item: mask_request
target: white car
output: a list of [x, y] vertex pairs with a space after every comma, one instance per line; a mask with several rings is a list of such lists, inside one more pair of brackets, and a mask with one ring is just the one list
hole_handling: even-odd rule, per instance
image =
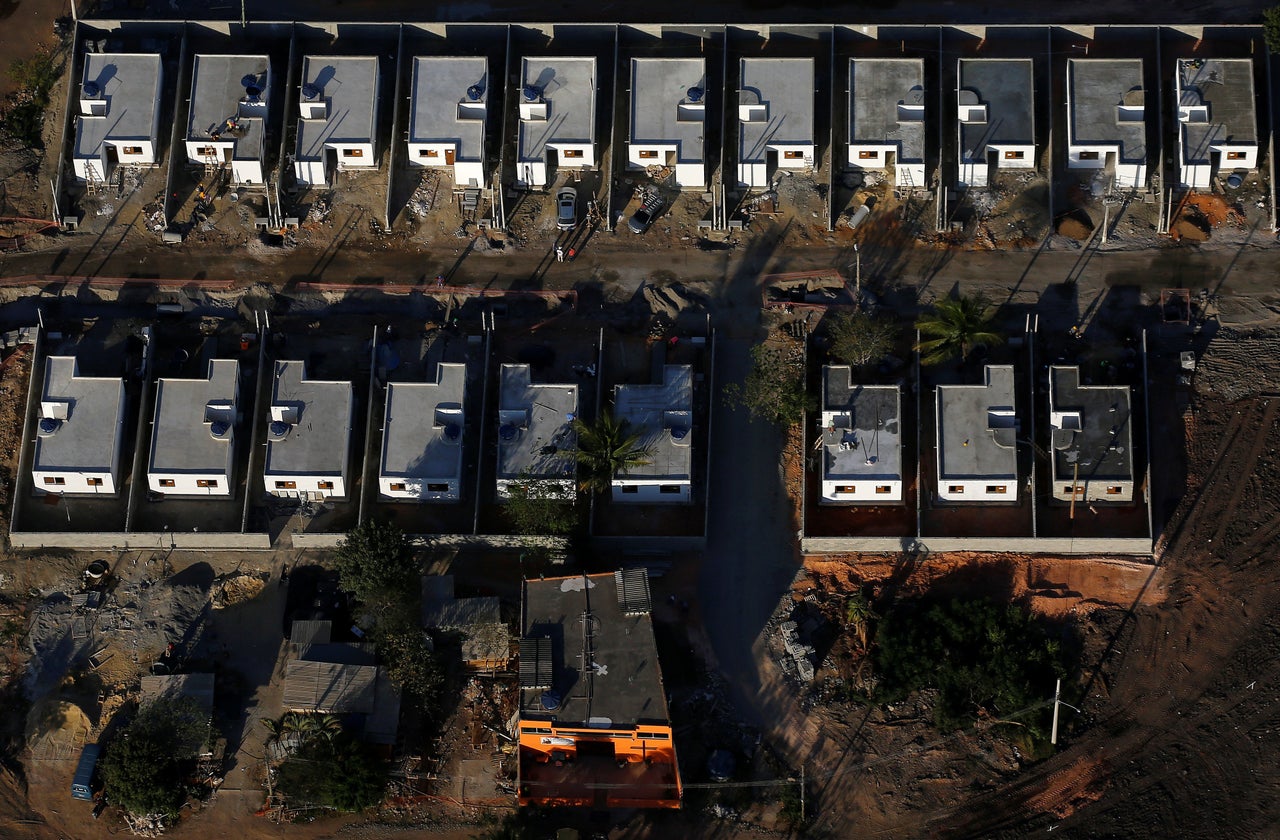
[[577, 226], [577, 196], [576, 189], [572, 187], [563, 187], [557, 193], [557, 228], [561, 230], [571, 230]]

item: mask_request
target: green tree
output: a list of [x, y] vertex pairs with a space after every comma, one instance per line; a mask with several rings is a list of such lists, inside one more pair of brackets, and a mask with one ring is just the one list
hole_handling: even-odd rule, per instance
[[314, 737], [304, 742], [295, 754], [286, 760], [278, 769], [276, 791], [294, 803], [319, 806], [347, 812], [357, 812], [381, 802], [385, 790], [386, 774], [384, 765], [362, 745], [344, 734], [334, 738]]
[[1273, 54], [1280, 54], [1280, 5], [1264, 10], [1262, 16], [1264, 38], [1268, 51]]
[[370, 519], [350, 532], [336, 550], [335, 564], [341, 576], [343, 587], [365, 605], [376, 610], [382, 610], [397, 604], [417, 599], [420, 585], [420, 563], [410, 549], [407, 539], [401, 530], [394, 525]]
[[210, 722], [194, 701], [185, 698], [177, 700], [158, 700], [142, 707], [132, 721], [109, 742], [99, 769], [109, 798], [135, 815], [159, 814], [173, 818], [184, 800], [183, 779], [194, 762], [199, 748], [208, 738]]
[[641, 432], [631, 432], [627, 419], [619, 420], [605, 410], [591, 424], [576, 418], [572, 424], [577, 437], [576, 459], [580, 486], [585, 492], [603, 493], [609, 490], [615, 476], [628, 469], [651, 464], [652, 446], [641, 442]]
[[373, 634], [379, 655], [387, 669], [388, 676], [405, 693], [413, 696], [424, 711], [430, 712], [440, 695], [444, 680], [440, 664], [415, 616], [396, 615], [379, 622]]
[[533, 491], [533, 482], [523, 477], [510, 484], [507, 498], [502, 506], [502, 512], [514, 534], [529, 536], [564, 536], [569, 534], [578, 526], [578, 516], [571, 500], [543, 496]]
[[955, 600], [939, 603], [909, 602], [895, 606], [878, 625], [874, 661], [879, 682], [876, 701], [890, 703], [920, 689], [936, 689], [938, 694], [934, 708], [935, 724], [943, 729], [969, 728], [983, 715], [999, 718], [1014, 718], [1037, 738], [1046, 738], [1044, 708], [1031, 715], [1028, 711], [1043, 703], [1056, 678], [1066, 678], [1072, 663], [1061, 640], [1052, 636], [1042, 621], [1017, 605], [1000, 605], [987, 600]]
[[875, 317], [863, 311], [859, 310], [851, 313], [842, 313], [834, 315], [829, 328], [831, 356], [843, 363], [854, 366], [862, 366], [874, 364], [882, 360], [892, 351], [898, 335], [898, 328], [892, 321]]
[[878, 618], [873, 609], [869, 600], [860, 592], [855, 592], [846, 603], [846, 621], [853, 630], [858, 639], [860, 648], [865, 651], [868, 647], [870, 622]]
[[751, 349], [752, 367], [744, 383], [729, 383], [725, 389], [726, 398], [749, 410], [751, 415], [779, 426], [790, 426], [802, 421], [805, 413], [813, 407], [813, 401], [806, 390], [803, 348], [798, 344], [790, 343], [781, 347], [756, 344]]
[[980, 295], [948, 298], [935, 302], [931, 312], [920, 316], [915, 325], [923, 337], [914, 347], [921, 355], [921, 363], [929, 366], [956, 359], [963, 361], [975, 347], [997, 345], [1003, 342], [1003, 337], [993, 329], [995, 311], [986, 298]]

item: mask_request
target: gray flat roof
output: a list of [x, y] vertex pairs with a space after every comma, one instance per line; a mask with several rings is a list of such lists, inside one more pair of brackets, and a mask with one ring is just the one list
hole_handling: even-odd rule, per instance
[[[161, 57], [157, 54], [92, 53], [86, 55], [81, 90], [75, 92], [76, 97], [83, 96], [83, 82], [95, 82], [101, 91], [100, 95], [108, 103], [105, 117], [78, 117], [74, 153], [79, 157], [98, 156], [104, 141], [157, 140], [156, 106], [161, 94]], [[78, 97], [75, 101], [78, 111]]]
[[[631, 103], [631, 144], [674, 142], [678, 145], [677, 159], [681, 162], [701, 162], [704, 156], [703, 149], [705, 124], [706, 84], [705, 58], [634, 58], [632, 62]], [[696, 89], [702, 92], [697, 104], [702, 106], [702, 119], [682, 119], [679, 105], [690, 104], [689, 89]], [[685, 116], [697, 112], [686, 108]]]
[[272, 403], [267, 409], [269, 419], [271, 406], [286, 405], [297, 408], [297, 421], [282, 440], [272, 440], [268, 434], [265, 472], [274, 475], [335, 475], [344, 473], [348, 456], [354, 391], [350, 382], [306, 380], [305, 363], [301, 361], [275, 361]]
[[[234, 449], [233, 441], [239, 364], [235, 359], [211, 359], [206, 379], [184, 379], [162, 378], [158, 379], [149, 470], [153, 472], [194, 473], [230, 473]], [[210, 428], [212, 420], [232, 423], [233, 430], [230, 436], [219, 439], [212, 436]], [[229, 413], [210, 403], [225, 403], [231, 405]]]
[[[550, 637], [552, 658], [552, 688], [563, 700], [556, 712], [545, 712], [540, 702], [544, 689], [521, 690], [521, 715], [522, 719], [555, 719], [560, 725], [608, 720], [615, 728], [642, 723], [665, 723], [669, 720], [650, 612], [625, 613], [619, 601], [616, 575], [612, 573], [554, 579], [525, 581], [522, 614], [522, 638]], [[591, 633], [589, 651], [584, 643], [584, 616], [589, 616]]]
[[[437, 381], [420, 383], [394, 382], [388, 384], [382, 448], [381, 475], [385, 477], [438, 478], [458, 478], [461, 473], [465, 420], [463, 412], [466, 374], [466, 365], [459, 363], [440, 363], [437, 367]], [[451, 439], [446, 429], [458, 432]]]
[[[566, 384], [532, 384], [529, 364], [505, 364], [501, 366], [499, 411], [500, 415], [498, 477], [512, 480], [526, 474], [535, 478], [573, 478], [576, 464], [569, 454], [574, 448], [576, 438], [570, 425], [578, 409], [578, 386]], [[504, 439], [504, 435], [512, 435], [511, 439]]]
[[299, 119], [296, 150], [297, 157], [304, 160], [321, 160], [328, 143], [373, 143], [378, 90], [378, 61], [377, 57], [306, 56], [304, 60], [300, 84], [311, 84], [321, 89], [321, 97], [328, 102], [327, 119]]
[[[430, 56], [414, 58], [409, 129], [409, 142], [456, 142], [458, 159], [472, 161], [482, 160], [484, 152], [485, 119], [459, 119], [459, 105], [463, 102], [475, 102], [484, 107], [488, 102], [488, 63], [485, 57]], [[479, 99], [473, 100], [469, 96], [469, 91], [478, 88]]]
[[1146, 120], [1122, 121], [1118, 119], [1118, 107], [1122, 104], [1137, 104], [1128, 100], [1145, 101], [1142, 60], [1138, 59], [1071, 59], [1068, 63], [1068, 83], [1072, 106], [1069, 121], [1070, 142], [1074, 144], [1120, 145], [1120, 161], [1139, 163], [1146, 161]]
[[753, 104], [748, 97], [768, 107], [766, 119], [758, 122], [739, 122], [740, 162], [765, 161], [768, 144], [814, 144], [814, 64], [812, 58], [742, 58], [740, 62], [740, 81], [739, 104]]
[[209, 139], [211, 130], [220, 128], [228, 118], [235, 117], [242, 133], [237, 135], [223, 134], [221, 138], [234, 140], [234, 158], [244, 160], [262, 160], [265, 139], [264, 118], [260, 116], [240, 114], [240, 103], [247, 93], [241, 81], [248, 76], [254, 76], [261, 91], [258, 98], [263, 104], [260, 108], [265, 116], [269, 107], [269, 60], [267, 56], [233, 55], [196, 55], [194, 63], [190, 112], [187, 133], [187, 140]]
[[596, 59], [592, 57], [527, 57], [522, 60], [521, 89], [515, 95], [523, 100], [523, 88], [529, 86], [537, 87], [548, 107], [547, 120], [519, 120], [519, 160], [543, 159], [548, 143], [594, 143], [597, 86], [596, 81]]
[[1015, 408], [1015, 379], [1013, 365], [986, 366], [984, 385], [937, 385], [937, 437], [941, 472], [940, 479], [959, 478], [1016, 478], [1017, 464], [1015, 415], [994, 413], [1013, 412]]
[[[823, 373], [823, 476], [827, 479], [870, 479], [880, 477], [902, 477], [900, 389], [897, 385], [865, 385], [853, 383], [851, 367], [845, 366], [825, 366]], [[841, 443], [852, 445], [842, 449]]]
[[1130, 391], [1128, 386], [1092, 386], [1081, 384], [1079, 367], [1052, 366], [1050, 373], [1050, 412], [1079, 412], [1079, 429], [1050, 429], [1055, 476], [1072, 476], [1078, 462], [1080, 477], [1088, 480], [1107, 479], [1134, 480]]
[[1186, 163], [1210, 161], [1212, 146], [1226, 143], [1257, 144], [1258, 136], [1254, 91], [1253, 62], [1249, 59], [1179, 59], [1178, 64], [1178, 93], [1180, 106], [1208, 105], [1208, 121], [1203, 123], [1180, 122], [1183, 139], [1183, 152]]
[[121, 409], [124, 399], [124, 382], [119, 377], [88, 377], [76, 375], [78, 361], [72, 356], [49, 356], [46, 361], [41, 401], [59, 401], [69, 403], [68, 415], [57, 432], [49, 437], [37, 437], [33, 469], [37, 471], [82, 471], [109, 472], [119, 455], [116, 451], [117, 426], [122, 422]]
[[[665, 365], [663, 371], [663, 382], [654, 384], [628, 384], [615, 386], [615, 418], [629, 422], [629, 433], [639, 433], [638, 445], [650, 447], [649, 463], [625, 470], [619, 477], [634, 479], [691, 479], [692, 455], [693, 398], [692, 369], [690, 365]], [[683, 429], [686, 435], [680, 440], [673, 439], [672, 429]]]
[[422, 591], [421, 624], [427, 628], [465, 628], [483, 624], [501, 623], [500, 600], [495, 596], [460, 598], [455, 595], [453, 575], [429, 575], [422, 578]]
[[925, 104], [923, 81], [923, 60], [906, 58], [894, 59], [850, 59], [849, 95], [850, 99], [849, 143], [854, 144], [890, 144], [898, 146], [899, 160], [920, 161], [924, 159], [925, 119], [900, 120], [899, 105], [921, 106]]
[[959, 89], [975, 94], [978, 102], [987, 106], [987, 123], [960, 123], [961, 152], [965, 160], [977, 160], [985, 157], [988, 144], [1016, 144], [1029, 145], [1034, 143], [1034, 109], [1033, 63], [1031, 59], [960, 59], [958, 73]]

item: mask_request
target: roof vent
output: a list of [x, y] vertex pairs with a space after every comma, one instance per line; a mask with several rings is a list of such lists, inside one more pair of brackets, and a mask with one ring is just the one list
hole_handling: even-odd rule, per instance
[[288, 434], [292, 427], [287, 423], [280, 421], [273, 421], [269, 424], [268, 431], [269, 440], [283, 440]]
[[443, 431], [444, 440], [451, 443], [456, 443], [460, 440], [462, 432], [462, 428], [460, 424], [451, 422], [445, 425]]
[[690, 431], [689, 427], [678, 425], [674, 425], [669, 430], [672, 441], [682, 441], [686, 439]]
[[44, 417], [39, 420], [38, 427], [38, 437], [45, 438], [53, 436], [60, 428], [62, 424], [61, 420], [49, 417]]
[[689, 102], [695, 103], [701, 101], [705, 94], [704, 88], [695, 86], [687, 89], [686, 96]]
[[505, 423], [500, 426], [499, 433], [500, 440], [503, 442], [511, 442], [515, 440], [519, 431], [517, 426], [513, 423]]
[[540, 700], [540, 704], [543, 710], [549, 712], [558, 710], [563, 700], [557, 691], [549, 690], [542, 693]]
[[522, 91], [523, 97], [530, 102], [536, 102], [541, 98], [542, 94], [541, 90], [535, 85], [527, 84], [523, 86]]
[[97, 97], [102, 94], [101, 86], [95, 81], [85, 81], [82, 88], [84, 97], [89, 98]]
[[232, 427], [230, 423], [223, 420], [215, 420], [209, 424], [209, 431], [212, 438], [216, 440], [225, 440], [229, 438]]
[[311, 101], [318, 99], [322, 92], [319, 87], [312, 83], [308, 82], [303, 84], [302, 89], [302, 94], [305, 99]]
[[481, 100], [484, 90], [480, 85], [472, 85], [467, 88], [466, 94], [469, 100], [473, 102], [477, 102]]

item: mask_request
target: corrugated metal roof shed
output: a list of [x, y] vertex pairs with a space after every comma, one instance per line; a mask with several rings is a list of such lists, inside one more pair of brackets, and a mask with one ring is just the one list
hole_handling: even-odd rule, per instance
[[144, 704], [162, 699], [169, 700], [181, 698], [189, 698], [195, 701], [200, 709], [207, 715], [212, 715], [214, 696], [214, 675], [210, 673], [195, 673], [158, 676], [143, 676], [141, 683], [141, 702]]
[[330, 662], [296, 661], [288, 662], [283, 691], [282, 707], [287, 711], [295, 710], [369, 714], [374, 708], [377, 668], [369, 665], [346, 665]]

